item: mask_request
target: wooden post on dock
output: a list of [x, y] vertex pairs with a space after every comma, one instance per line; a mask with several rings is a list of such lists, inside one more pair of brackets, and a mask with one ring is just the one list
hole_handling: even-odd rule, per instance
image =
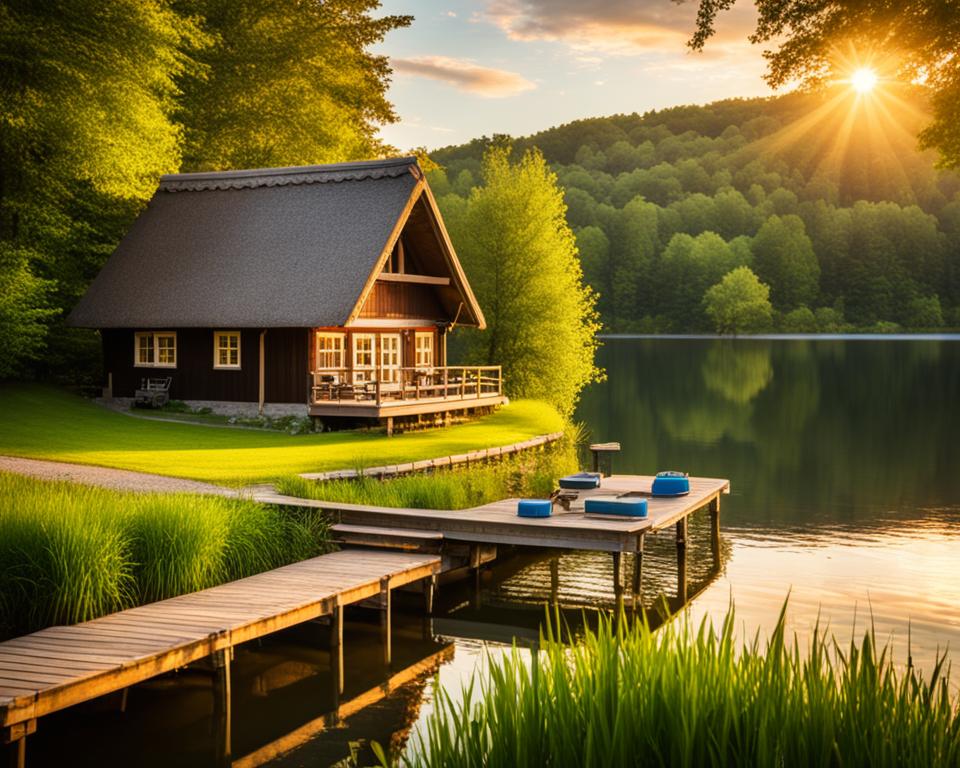
[[232, 649], [217, 650], [212, 656], [214, 675], [213, 689], [214, 697], [214, 729], [216, 741], [216, 756], [215, 760], [217, 766], [229, 766], [232, 761], [231, 732], [231, 681], [230, 666]]
[[686, 550], [687, 528], [687, 517], [684, 517], [676, 523], [676, 537], [678, 572], [678, 586], [677, 595], [681, 606], [687, 602], [687, 554]]
[[343, 608], [338, 597], [335, 602], [331, 618], [331, 630], [330, 653], [331, 672], [333, 681], [334, 707], [335, 712], [339, 712], [340, 697], [344, 691], [343, 679], [344, 675], [343, 660]]
[[559, 556], [550, 559], [551, 592], [551, 603], [555, 605], [558, 603], [559, 593]]
[[391, 593], [389, 577], [383, 577], [380, 582], [381, 620], [381, 632], [383, 647], [383, 657], [385, 666], [389, 667], [392, 662], [392, 637], [391, 614]]
[[709, 510], [711, 521], [711, 542], [714, 566], [718, 572], [722, 567], [722, 554], [720, 544], [720, 500], [719, 493], [709, 505]]
[[619, 613], [623, 606], [622, 562], [622, 552], [618, 551], [613, 551], [613, 582], [616, 606], [617, 613]]
[[31, 719], [3, 728], [2, 733], [2, 743], [10, 745], [9, 764], [10, 768], [25, 768], [26, 758], [26, 737], [36, 731], [36, 719]]
[[642, 583], [645, 535], [638, 535], [637, 548], [635, 554], [632, 585], [632, 602], [634, 613], [642, 608]]

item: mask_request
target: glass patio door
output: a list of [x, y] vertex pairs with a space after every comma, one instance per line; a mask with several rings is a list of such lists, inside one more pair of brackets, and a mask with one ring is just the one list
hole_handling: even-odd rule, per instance
[[395, 383], [400, 381], [401, 355], [401, 338], [399, 334], [381, 334], [379, 339], [380, 343], [380, 369], [381, 381], [385, 383]]

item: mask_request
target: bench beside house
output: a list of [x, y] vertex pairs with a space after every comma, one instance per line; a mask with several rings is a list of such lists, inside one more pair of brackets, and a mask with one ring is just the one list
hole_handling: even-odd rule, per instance
[[144, 378], [170, 378], [169, 397], [228, 413], [293, 413], [335, 420], [374, 419], [392, 425], [394, 418], [486, 410], [504, 403], [500, 367], [448, 366], [446, 336], [458, 326], [484, 328], [484, 318], [456, 256], [427, 182], [414, 157], [332, 165], [163, 176], [157, 191], [69, 317], [71, 325], [98, 329], [102, 337], [106, 396], [132, 399]]

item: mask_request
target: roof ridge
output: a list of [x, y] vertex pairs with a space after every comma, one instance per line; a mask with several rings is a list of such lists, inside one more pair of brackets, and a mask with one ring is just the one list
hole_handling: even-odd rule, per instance
[[161, 175], [159, 190], [171, 192], [239, 189], [362, 180], [396, 177], [409, 173], [419, 179], [422, 174], [416, 156], [321, 165], [299, 166]]

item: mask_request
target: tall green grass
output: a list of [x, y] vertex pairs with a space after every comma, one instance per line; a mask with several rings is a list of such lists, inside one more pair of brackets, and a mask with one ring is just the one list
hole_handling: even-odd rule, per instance
[[429, 474], [412, 474], [385, 480], [365, 476], [355, 480], [313, 481], [294, 476], [281, 479], [276, 485], [279, 492], [288, 495], [334, 502], [366, 504], [375, 506], [457, 510], [471, 507], [510, 497], [546, 497], [555, 489], [558, 478], [577, 470], [576, 450], [568, 439], [546, 449], [508, 457], [496, 463], [440, 470]]
[[255, 503], [208, 496], [123, 493], [65, 483], [42, 481], [0, 472], [0, 639], [47, 626], [79, 622], [139, 604], [199, 590], [319, 554], [330, 549], [326, 523], [321, 514], [308, 511], [297, 515]]
[[617, 629], [608, 618], [572, 646], [559, 642], [551, 629], [542, 640], [542, 650], [528, 661], [517, 652], [489, 662], [489, 676], [467, 686], [459, 698], [439, 689], [434, 712], [408, 750], [407, 765], [482, 767], [666, 765], [675, 766], [960, 766], [960, 713], [952, 697], [943, 658], [925, 679], [911, 668], [898, 672], [887, 648], [879, 648], [873, 631], [845, 647], [817, 628], [807, 650], [785, 640], [784, 613], [764, 648], [757, 639], [741, 646], [735, 639], [732, 607], [718, 632], [706, 621], [695, 630], [688, 621], [674, 621], [656, 631], [621, 621]]

